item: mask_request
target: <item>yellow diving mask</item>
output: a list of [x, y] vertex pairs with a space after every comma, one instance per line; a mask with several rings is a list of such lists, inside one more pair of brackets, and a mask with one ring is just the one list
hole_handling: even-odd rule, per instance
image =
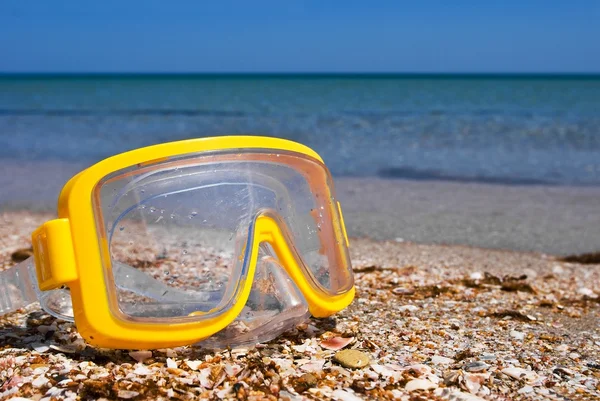
[[327, 317], [349, 305], [354, 297], [354, 284], [341, 208], [335, 197], [332, 179], [321, 158], [308, 147], [287, 140], [265, 137], [230, 136], [179, 141], [133, 150], [104, 160], [79, 173], [66, 184], [59, 197], [57, 218], [42, 225], [31, 235], [35, 256], [0, 274], [0, 313], [8, 313], [38, 300], [45, 311], [59, 318], [73, 321], [86, 342], [101, 347], [139, 349], [161, 348], [198, 343], [211, 347], [233, 346], [267, 341], [312, 316]]

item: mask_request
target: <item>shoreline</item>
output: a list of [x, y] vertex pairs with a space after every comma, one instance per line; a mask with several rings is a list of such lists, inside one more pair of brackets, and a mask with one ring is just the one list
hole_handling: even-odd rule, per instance
[[429, 244], [467, 245], [476, 247], [514, 251], [528, 251], [558, 255], [570, 255], [597, 252], [600, 248], [600, 187], [536, 186], [514, 186], [478, 183], [460, 183], [445, 181], [421, 181], [375, 178], [337, 178], [335, 182], [338, 198], [342, 205], [348, 234], [352, 237], [366, 237], [376, 240], [393, 240]]
[[[483, 183], [372, 177], [334, 177], [338, 200], [342, 203], [348, 235], [352, 237], [367, 237], [376, 240], [393, 240], [429, 244], [461, 244], [484, 248], [529, 251], [559, 255], [575, 255], [600, 251], [600, 187], [577, 186], [513, 185]], [[57, 161], [16, 162], [0, 159], [0, 168], [5, 172], [0, 178], [0, 212], [18, 212], [22, 210], [55, 213], [58, 195], [65, 182], [86, 166], [80, 163]]]

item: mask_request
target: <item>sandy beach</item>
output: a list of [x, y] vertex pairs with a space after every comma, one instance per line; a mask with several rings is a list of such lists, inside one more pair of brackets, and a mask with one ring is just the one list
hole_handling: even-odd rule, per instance
[[[600, 387], [600, 265], [569, 264], [547, 254], [503, 251], [456, 245], [421, 245], [406, 241], [378, 241], [362, 238], [351, 238], [351, 254], [356, 276], [357, 296], [352, 306], [335, 317], [323, 320], [311, 319], [308, 323], [268, 343], [252, 348], [212, 351], [196, 347], [141, 351], [95, 349], [85, 344], [72, 324], [59, 321], [41, 311], [38, 304], [0, 318], [0, 401], [20, 397], [31, 399], [249, 399], [325, 400], [390, 399], [417, 400], [599, 399]], [[29, 247], [29, 232], [51, 215], [7, 211], [0, 216], [0, 269], [6, 269], [15, 263], [12, 256], [16, 250]], [[352, 350], [348, 361], [338, 351]], [[351, 364], [365, 358], [361, 368]], [[350, 224], [361, 224], [347, 215]], [[337, 189], [344, 194], [343, 184]]]

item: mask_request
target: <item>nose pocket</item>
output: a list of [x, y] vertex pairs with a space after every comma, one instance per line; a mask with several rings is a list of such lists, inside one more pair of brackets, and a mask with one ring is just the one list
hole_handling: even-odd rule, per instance
[[215, 335], [202, 342], [201, 345], [210, 348], [216, 347], [248, 345], [268, 341], [276, 337], [283, 332], [305, 321], [310, 315], [307, 304], [302, 294], [281, 265], [270, 245], [264, 242], [260, 244], [254, 280], [248, 300], [243, 310], [233, 323]]
[[288, 275], [271, 248], [268, 244], [262, 243], [259, 248], [255, 277], [252, 289], [247, 304], [248, 307], [256, 311], [277, 311], [281, 312], [287, 309], [292, 308], [304, 303], [304, 298], [299, 290]]

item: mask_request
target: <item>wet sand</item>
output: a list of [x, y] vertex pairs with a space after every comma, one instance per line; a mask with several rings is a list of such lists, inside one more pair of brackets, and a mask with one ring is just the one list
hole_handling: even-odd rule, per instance
[[[600, 251], [600, 188], [532, 185], [508, 185], [427, 180], [423, 181], [399, 179], [334, 177], [338, 195], [342, 203], [349, 235], [356, 237], [367, 237], [378, 240], [393, 239], [432, 244], [457, 244], [491, 248], [542, 252], [552, 254], [573, 254]], [[56, 201], [62, 186], [85, 166], [68, 162], [48, 161], [14, 162], [4, 159], [0, 164], [0, 211], [27, 209], [55, 213]]]
[[421, 181], [369, 178], [337, 178], [336, 185], [338, 197], [342, 203], [349, 236], [366, 237], [378, 240], [394, 240], [433, 244], [454, 244], [490, 248], [540, 252], [560, 255], [600, 251], [600, 188], [586, 187], [495, 185], [479, 183], [461, 183], [442, 181]]

